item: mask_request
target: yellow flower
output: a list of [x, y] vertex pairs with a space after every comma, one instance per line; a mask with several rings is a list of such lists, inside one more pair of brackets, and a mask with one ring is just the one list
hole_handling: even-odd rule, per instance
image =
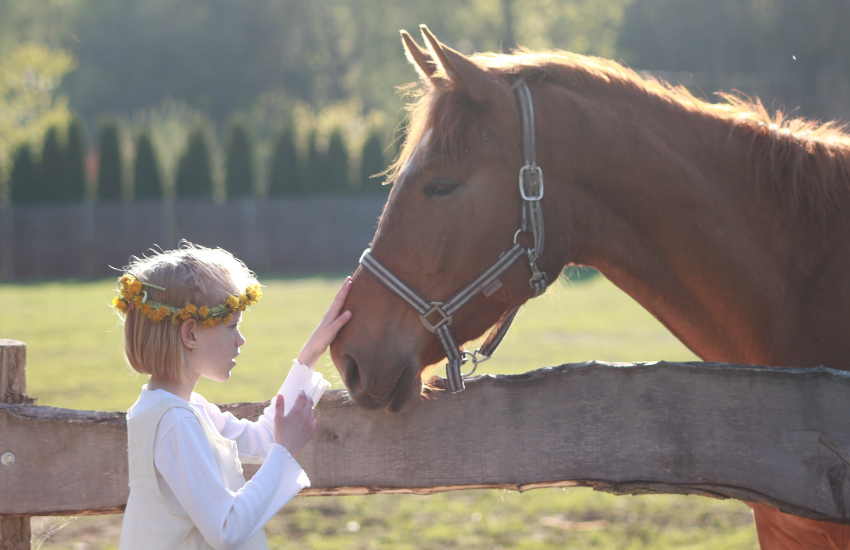
[[142, 284], [141, 282], [137, 280], [133, 280], [129, 285], [128, 287], [129, 291], [133, 294], [139, 294], [142, 290]]
[[239, 300], [236, 296], [230, 295], [229, 295], [225, 301], [227, 305], [228, 306], [232, 309], [235, 309], [239, 307]]
[[206, 319], [209, 313], [209, 308], [206, 306], [201, 306], [198, 311], [201, 316], [202, 317]]
[[214, 326], [214, 319], [206, 319], [205, 321], [204, 319], [203, 326], [205, 328], [210, 328]]
[[113, 307], [124, 313], [126, 313], [128, 305], [124, 300], [117, 296], [113, 298]]
[[233, 314], [230, 314], [225, 317], [224, 316], [223, 322], [224, 324], [228, 324], [232, 319], [233, 318]]
[[150, 304], [145, 303], [140, 306], [141, 312], [146, 316], [148, 316], [152, 310], [153, 309]]
[[190, 316], [193, 315], [198, 312], [198, 308], [193, 304], [191, 303], [187, 303], [187, 304], [183, 310], [188, 312]]
[[142, 299], [140, 296], [136, 296], [132, 298], [132, 300], [136, 308], [139, 309], [142, 307]]

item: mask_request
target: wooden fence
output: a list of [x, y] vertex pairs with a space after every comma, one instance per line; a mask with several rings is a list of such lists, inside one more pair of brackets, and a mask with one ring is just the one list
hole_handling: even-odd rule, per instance
[[[613, 364], [590, 362], [546, 368], [519, 375], [480, 376], [470, 380], [461, 394], [437, 391], [408, 411], [397, 415], [357, 408], [341, 390], [329, 391], [318, 406], [319, 431], [297, 458], [313, 482], [303, 494], [316, 496], [384, 493], [426, 493], [469, 488], [506, 488], [520, 490], [556, 486], [587, 486], [618, 494], [671, 493], [692, 494], [765, 503], [802, 517], [850, 524], [850, 374], [823, 368], [794, 369], [708, 363]], [[32, 405], [25, 393], [25, 346], [19, 342], [0, 339], [0, 427], [0, 520], [3, 548], [29, 548], [29, 516], [121, 513], [128, 497], [125, 417], [123, 413], [70, 410]], [[267, 403], [241, 403], [222, 406], [240, 417], [256, 418]]]

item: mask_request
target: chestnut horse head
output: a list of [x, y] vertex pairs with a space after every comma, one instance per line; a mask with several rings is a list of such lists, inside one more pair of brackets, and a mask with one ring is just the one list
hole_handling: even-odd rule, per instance
[[[615, 63], [561, 52], [463, 55], [441, 44], [423, 27], [428, 49], [422, 49], [405, 33], [401, 33], [408, 56], [421, 75], [423, 93], [413, 107], [404, 148], [392, 171], [393, 188], [370, 249], [373, 257], [428, 301], [445, 301], [474, 279], [509, 247], [520, 224], [521, 201], [516, 178], [523, 161], [521, 122], [516, 87], [527, 83], [534, 101], [538, 163], [545, 175], [545, 197], [542, 201], [547, 246], [536, 263], [552, 282], [566, 264], [593, 265], [662, 321], [679, 339], [705, 360], [758, 364], [848, 368], [850, 341], [844, 333], [850, 310], [848, 219], [840, 214], [850, 205], [850, 139], [840, 128], [769, 116], [760, 105], [729, 98], [722, 106], [703, 102], [686, 91], [645, 79]], [[422, 395], [422, 371], [447, 356], [436, 337], [424, 327], [417, 312], [362, 267], [356, 272], [346, 307], [354, 313], [331, 347], [331, 355], [354, 401], [365, 408], [399, 411], [411, 406]], [[453, 316], [452, 330], [459, 343], [474, 339], [531, 297], [529, 262], [519, 261], [499, 277], [502, 286], [489, 296], [478, 294]]]

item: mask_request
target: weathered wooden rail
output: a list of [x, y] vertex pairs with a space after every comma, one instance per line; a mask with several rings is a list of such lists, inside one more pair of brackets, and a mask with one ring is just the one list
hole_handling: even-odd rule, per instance
[[[318, 406], [319, 431], [298, 458], [313, 482], [305, 495], [340, 495], [376, 493], [430, 493], [455, 489], [496, 487], [523, 490], [540, 487], [578, 485], [621, 494], [680, 493], [761, 502], [807, 518], [850, 524], [850, 373], [824, 369], [790, 369], [707, 363], [612, 364], [591, 362], [542, 369], [520, 375], [483, 376], [470, 380], [464, 393], [435, 392], [407, 412], [395, 415], [361, 409], [350, 402], [343, 391], [329, 391]], [[124, 413], [69, 410], [25, 404], [24, 389], [4, 373], [0, 385], [17, 404], [0, 404], [0, 454], [14, 453], [14, 464], [0, 464], [0, 514], [5, 535], [8, 521], [27, 516], [118, 513], [127, 500], [126, 427]], [[23, 373], [23, 344], [0, 340], [6, 364], [0, 371]], [[240, 417], [256, 417], [265, 403], [243, 403], [224, 406]]]

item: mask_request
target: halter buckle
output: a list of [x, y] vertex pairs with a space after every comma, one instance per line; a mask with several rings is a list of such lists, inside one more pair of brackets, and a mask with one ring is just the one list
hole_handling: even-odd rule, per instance
[[[431, 302], [431, 308], [420, 316], [421, 321], [427, 330], [433, 333], [442, 326], [451, 324], [452, 320], [452, 316], [447, 314], [442, 308], [444, 302]], [[439, 314], [441, 318], [436, 323], [432, 324], [427, 318], [435, 312]]]
[[538, 201], [542, 199], [544, 195], [544, 190], [542, 169], [538, 166], [534, 165], [524, 165], [519, 172], [519, 188], [522, 198], [527, 201]]

